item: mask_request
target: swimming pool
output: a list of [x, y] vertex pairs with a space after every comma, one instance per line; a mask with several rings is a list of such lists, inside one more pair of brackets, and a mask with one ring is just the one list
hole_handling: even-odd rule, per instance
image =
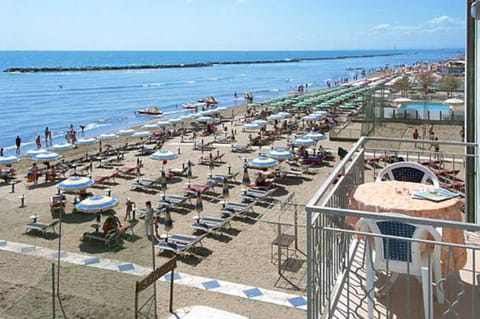
[[420, 113], [426, 111], [431, 111], [438, 112], [447, 113], [451, 112], [451, 107], [447, 105], [440, 103], [436, 103], [426, 102], [428, 103], [420, 102], [412, 102], [410, 103], [401, 104], [399, 108], [399, 110], [415, 110], [419, 112]]
[[395, 112], [402, 114], [405, 118], [420, 119], [438, 120], [451, 119], [453, 111], [450, 106], [441, 103], [427, 102], [411, 102], [409, 103], [401, 104], [399, 108]]

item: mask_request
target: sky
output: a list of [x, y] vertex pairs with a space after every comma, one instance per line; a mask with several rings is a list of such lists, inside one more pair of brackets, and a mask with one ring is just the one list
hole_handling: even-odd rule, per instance
[[388, 49], [465, 48], [465, 0], [351, 0], [347, 1], [319, 0], [0, 0], [0, 31], [0, 50], [307, 50]]

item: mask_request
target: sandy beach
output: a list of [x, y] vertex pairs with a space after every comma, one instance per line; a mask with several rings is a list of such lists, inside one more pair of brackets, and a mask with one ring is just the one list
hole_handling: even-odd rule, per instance
[[[281, 213], [278, 205], [274, 205], [294, 192], [296, 204], [305, 204], [332, 169], [334, 162], [328, 162], [323, 165], [313, 168], [312, 173], [301, 177], [285, 177], [278, 182], [270, 204], [254, 206], [255, 216], [232, 220], [231, 226], [217, 235], [209, 235], [202, 240], [203, 246], [184, 256], [178, 256], [178, 272], [296, 295], [304, 296], [306, 287], [305, 222], [303, 207], [298, 206], [298, 249], [293, 256], [299, 266], [295, 271], [285, 271], [286, 280], [278, 277], [276, 261], [271, 259], [271, 242], [276, 236], [278, 222], [293, 225], [293, 208]], [[126, 273], [116, 272], [62, 262], [61, 271], [60, 293], [68, 318], [104, 318], [106, 312], [113, 311], [120, 318], [133, 318], [134, 282], [142, 278]], [[46, 318], [51, 310], [51, 258], [40, 258], [29, 255], [2, 251], [2, 273], [10, 273], [0, 281], [2, 287], [1, 316], [5, 318]], [[15, 166], [20, 183], [16, 184], [14, 194], [8, 184], [1, 187], [0, 203], [4, 208], [0, 220], [1, 240], [26, 244], [53, 250], [58, 249], [58, 236], [50, 235], [45, 238], [36, 234], [24, 234], [26, 224], [30, 222], [30, 216], [37, 214], [40, 221], [48, 223], [52, 220], [49, 204], [50, 197], [58, 192], [54, 183], [43, 183], [43, 176], [37, 186], [27, 186], [23, 178], [31, 164], [30, 160], [23, 160]], [[94, 241], [81, 241], [82, 234], [91, 230], [96, 214], [72, 213], [74, 195], [66, 195], [67, 201], [62, 226], [62, 251], [151, 267], [151, 242], [146, 238], [143, 219], [134, 228], [134, 235], [125, 237], [118, 247], [111, 248]], [[275, 317], [280, 318], [305, 318], [305, 310], [181, 285], [175, 285], [174, 308], [198, 304], [210, 306], [255, 318]], [[136, 176], [114, 178], [114, 182], [89, 188], [95, 195], [105, 195], [109, 187], [113, 196], [121, 202], [114, 210], [123, 221], [126, 200], [129, 196], [136, 204], [137, 210], [145, 207], [145, 201], [155, 202], [161, 198], [162, 193], [159, 189], [146, 192], [130, 190]], [[224, 153], [223, 162], [213, 169], [213, 173], [226, 174], [230, 164], [232, 173], [238, 173], [237, 180], [230, 185], [230, 194], [226, 201], [241, 202], [243, 165], [244, 158], [255, 158], [259, 148], [250, 153], [232, 153], [230, 144], [214, 144], [216, 152]], [[169, 161], [164, 168], [180, 168], [183, 162], [190, 160], [196, 164], [203, 152], [193, 150], [193, 143], [181, 143], [180, 136], [165, 142], [162, 149], [180, 153], [177, 159]], [[192, 204], [184, 208], [172, 210], [173, 229], [170, 233], [192, 234], [191, 223], [196, 214], [194, 198]], [[223, 199], [221, 187], [203, 197], [203, 216], [219, 217]], [[162, 162], [143, 156], [142, 178], [159, 178]], [[158, 281], [158, 311], [162, 318], [168, 316], [168, 283]], [[168, 181], [167, 194], [182, 194], [188, 180], [184, 177], [175, 177]], [[204, 183], [210, 171], [209, 165], [194, 165], [192, 183]], [[242, 132], [242, 126], [226, 121], [227, 131], [237, 130], [237, 144], [247, 144], [249, 133]], [[69, 159], [97, 149], [98, 144], [64, 152], [64, 158]], [[129, 151], [119, 163], [113, 162], [114, 166], [135, 166], [137, 160], [136, 151]], [[337, 146], [350, 147], [351, 143], [333, 143], [327, 140], [322, 142], [323, 147], [335, 153]], [[172, 255], [155, 249], [157, 267], [169, 259]], [[106, 175], [112, 172], [112, 168], [94, 168], [93, 176]], [[274, 142], [274, 147], [286, 147], [288, 135], [284, 135], [281, 139]], [[245, 106], [235, 108], [235, 115], [244, 114]], [[293, 234], [293, 227], [286, 225], [282, 232]], [[20, 207], [20, 195], [25, 195], [25, 207]], [[125, 143], [121, 139], [112, 141], [113, 146]], [[206, 143], [213, 140], [209, 135], [203, 138]], [[249, 169], [252, 181], [256, 170]], [[224, 116], [232, 116], [229, 109]], [[158, 232], [164, 233], [162, 224]], [[108, 213], [103, 213], [102, 221]]]

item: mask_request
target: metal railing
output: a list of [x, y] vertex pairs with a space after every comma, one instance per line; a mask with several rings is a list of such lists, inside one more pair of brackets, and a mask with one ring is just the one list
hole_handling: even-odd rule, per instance
[[[448, 142], [439, 142], [441, 148], [446, 151], [440, 154], [415, 146], [415, 140], [386, 139], [362, 137], [337, 166], [307, 205], [307, 250], [308, 258], [307, 271], [308, 319], [314, 319], [322, 317], [334, 318], [351, 317], [364, 318], [368, 317], [368, 303], [374, 303], [375, 317], [387, 317], [394, 312], [402, 312], [408, 317], [410, 307], [399, 309], [391, 301], [390, 288], [386, 293], [386, 299], [373, 298], [370, 302], [364, 288], [364, 274], [360, 273], [364, 266], [363, 241], [356, 240], [359, 232], [354, 230], [346, 221], [351, 216], [380, 220], [389, 217], [364, 211], [349, 210], [351, 196], [358, 185], [374, 180], [381, 165], [388, 165], [388, 161], [405, 160], [449, 166], [449, 170], [459, 171], [460, 176], [456, 175], [454, 179], [465, 180], [464, 163], [469, 156], [477, 157], [477, 145], [471, 144]], [[440, 309], [434, 301], [434, 317], [449, 318], [461, 312], [461, 318], [476, 318], [480, 313], [477, 302], [470, 298], [479, 298], [478, 285], [479, 276], [478, 261], [472, 256], [480, 256], [480, 246], [470, 245], [461, 245], [444, 242], [435, 242], [434, 245], [440, 245], [450, 252], [454, 249], [465, 249], [469, 257], [467, 265], [460, 272], [468, 274], [470, 283], [466, 283], [459, 275], [447, 277], [448, 283], [460, 287], [457, 292], [447, 296], [446, 302]], [[402, 221], [418, 224], [427, 224], [439, 227], [457, 228], [463, 231], [480, 232], [480, 226], [472, 224], [410, 217], [406, 218], [401, 217]], [[415, 294], [409, 279], [407, 281], [404, 305], [419, 304], [413, 300], [421, 300]], [[444, 180], [443, 186], [453, 185]], [[471, 152], [464, 152], [467, 147]], [[466, 314], [465, 309], [471, 309]]]

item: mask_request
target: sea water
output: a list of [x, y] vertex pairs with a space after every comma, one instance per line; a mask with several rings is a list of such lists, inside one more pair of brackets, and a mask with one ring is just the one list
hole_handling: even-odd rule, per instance
[[[320, 60], [305, 60], [293, 63], [215, 65], [210, 67], [165, 69], [36, 73], [10, 73], [0, 72], [0, 147], [5, 147], [5, 154], [13, 154], [15, 137], [19, 134], [23, 141], [23, 152], [32, 148], [35, 136], [40, 134], [43, 142], [43, 131], [47, 126], [52, 130], [55, 142], [64, 142], [64, 135], [71, 125], [80, 133], [79, 125], [85, 126], [85, 137], [94, 136], [147, 122], [149, 118], [135, 115], [136, 110], [156, 105], [164, 112], [163, 118], [175, 117], [190, 112], [181, 106], [185, 103], [191, 103], [208, 96], [215, 96], [222, 106], [231, 106], [245, 103], [242, 97], [245, 92], [252, 92], [255, 102], [287, 94], [302, 84], [308, 84], [308, 91], [326, 87], [326, 83], [345, 78], [351, 80], [363, 70], [372, 70], [380, 68], [460, 56], [464, 52], [454, 49], [435, 50], [349, 51], [237, 51], [233, 52], [183, 51], [179, 52], [89, 51], [0, 51], [0, 71], [13, 67], [56, 67], [115, 66], [157, 64], [185, 64], [202, 62], [275, 60], [301, 58], [324, 58]], [[233, 95], [236, 91], [238, 98]]]

